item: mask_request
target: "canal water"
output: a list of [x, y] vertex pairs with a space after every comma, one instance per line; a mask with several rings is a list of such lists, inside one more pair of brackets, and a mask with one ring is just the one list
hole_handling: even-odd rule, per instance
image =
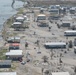
[[17, 13], [16, 9], [22, 7], [23, 6], [23, 2], [15, 0], [14, 6], [14, 10], [11, 6], [11, 5], [13, 1], [14, 0], [0, 0], [0, 33], [3, 27], [3, 24], [8, 18]]

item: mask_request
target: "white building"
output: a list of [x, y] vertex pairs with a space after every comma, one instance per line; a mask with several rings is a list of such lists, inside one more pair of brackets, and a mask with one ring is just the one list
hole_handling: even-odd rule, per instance
[[70, 75], [69, 72], [52, 72], [52, 75]]
[[6, 52], [6, 54], [5, 54], [7, 58], [12, 59], [18, 59], [23, 57], [23, 51], [21, 50], [10, 50], [10, 52]]
[[46, 20], [46, 15], [44, 14], [39, 14], [37, 17], [37, 21], [42, 20]]
[[0, 72], [0, 75], [17, 75], [17, 73], [15, 72]]
[[71, 7], [70, 9], [70, 13], [73, 14], [75, 14], [76, 12], [76, 7]]
[[12, 42], [15, 43], [20, 43], [20, 40], [21, 38], [17, 36], [12, 37], [14, 36], [10, 37], [6, 40], [10, 43]]
[[68, 31], [64, 31], [64, 35], [67, 36], [76, 36], [76, 30], [66, 30]]
[[64, 27], [70, 27], [71, 26], [71, 22], [69, 21], [62, 21], [62, 22], [61, 26]]
[[24, 17], [19, 16], [19, 17], [16, 18], [16, 21], [21, 22], [25, 21], [24, 20]]
[[66, 43], [64, 42], [48, 42], [43, 45], [47, 48], [66, 48]]
[[20, 22], [14, 22], [12, 25], [12, 27], [16, 28], [17, 27], [22, 27], [22, 23]]

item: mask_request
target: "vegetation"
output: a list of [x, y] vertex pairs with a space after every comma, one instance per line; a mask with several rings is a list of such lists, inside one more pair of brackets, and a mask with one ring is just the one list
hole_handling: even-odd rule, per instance
[[16, 9], [18, 10], [18, 13], [16, 14], [22, 14], [24, 10], [23, 8]]
[[12, 16], [10, 19], [8, 19], [6, 24], [8, 24], [6, 25], [10, 27], [13, 22], [13, 18]]
[[43, 58], [42, 58], [44, 63], [48, 62], [48, 57], [47, 56], [43, 56]]
[[76, 75], [76, 65], [74, 68], [74, 72]]
[[0, 60], [5, 60], [6, 58], [5, 54], [7, 51], [7, 49], [4, 49], [0, 50]]
[[68, 44], [69, 48], [70, 48], [74, 47], [73, 46], [71, 39], [69, 42], [69, 46]]
[[16, 63], [12, 63], [12, 65], [10, 69], [8, 70], [11, 71], [15, 71], [17, 66], [18, 66]]

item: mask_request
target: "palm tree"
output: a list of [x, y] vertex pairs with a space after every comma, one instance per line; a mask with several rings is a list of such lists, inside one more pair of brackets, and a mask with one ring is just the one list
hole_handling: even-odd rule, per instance
[[68, 44], [69, 48], [71, 48], [73, 47], [71, 39], [69, 42], [69, 46]]
[[47, 56], [43, 56], [43, 58], [42, 58], [44, 63], [48, 62], [48, 57]]
[[41, 69], [42, 75], [43, 75], [44, 68]]
[[60, 56], [59, 61], [60, 65], [63, 63], [61, 58]]
[[76, 65], [74, 68], [74, 72], [76, 75]]
[[50, 74], [48, 69], [47, 71], [46, 69], [45, 74], [45, 75], [49, 75]]
[[54, 55], [52, 48], [50, 51], [50, 56], [52, 60]]

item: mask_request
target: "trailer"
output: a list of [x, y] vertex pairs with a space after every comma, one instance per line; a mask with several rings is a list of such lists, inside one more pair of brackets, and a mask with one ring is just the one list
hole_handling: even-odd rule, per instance
[[20, 40], [21, 38], [17, 36], [11, 36], [13, 37], [8, 37], [7, 42], [10, 43], [20, 43]]
[[10, 52], [6, 52], [6, 54], [5, 54], [7, 59], [15, 60], [19, 60], [22, 59], [23, 55], [23, 51], [21, 50], [10, 50]]
[[43, 27], [48, 27], [49, 25], [47, 21], [45, 20], [41, 21], [40, 20], [37, 24], [38, 26]]
[[11, 60], [0, 60], [0, 68], [11, 68]]
[[22, 27], [22, 23], [20, 22], [14, 22], [12, 25], [13, 28]]
[[71, 23], [70, 21], [62, 21], [62, 22], [61, 26], [64, 27], [70, 27]]
[[76, 36], [76, 30], [66, 30], [68, 31], [64, 31], [64, 36]]
[[6, 71], [8, 72], [4, 71], [6, 72], [0, 72], [0, 75], [17, 75], [17, 73], [15, 72], [10, 72]]
[[14, 50], [18, 50], [20, 46], [20, 43], [11, 43], [9, 46], [9, 50], [14, 49]]
[[24, 21], [24, 17], [18, 16], [20, 17], [16, 17], [16, 22], [23, 22]]
[[64, 42], [47, 42], [49, 43], [45, 43], [44, 45], [46, 49], [50, 49], [57, 48], [66, 48], [66, 43]]
[[42, 20], [46, 20], [46, 15], [44, 14], [39, 14], [37, 17], [37, 21]]
[[70, 75], [69, 72], [52, 72], [51, 75]]

